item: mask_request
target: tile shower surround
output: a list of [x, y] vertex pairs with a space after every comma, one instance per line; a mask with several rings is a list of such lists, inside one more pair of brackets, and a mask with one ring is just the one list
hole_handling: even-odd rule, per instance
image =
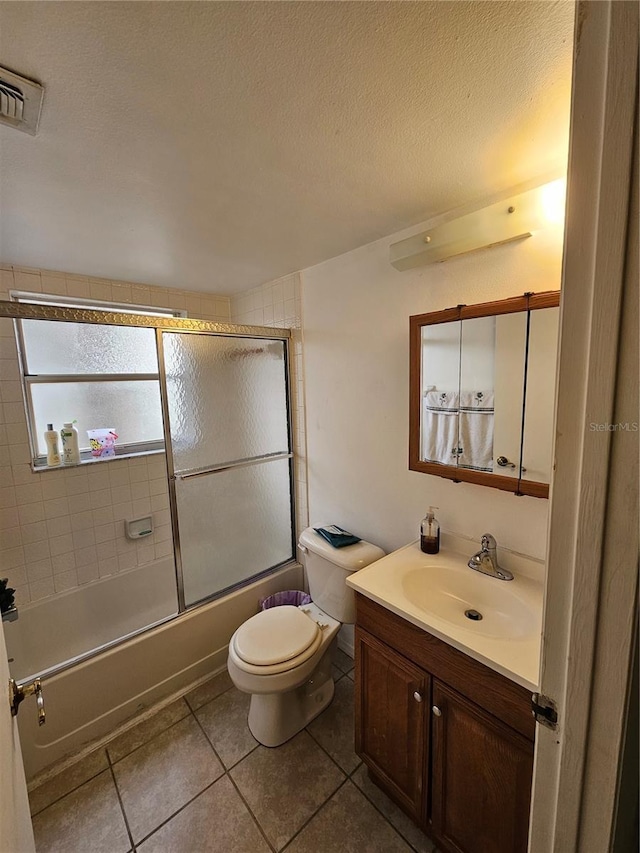
[[[9, 585], [15, 588], [18, 605], [47, 598], [101, 578], [171, 555], [173, 548], [164, 453], [33, 473], [30, 467], [30, 452], [12, 320], [0, 317], [0, 576], [9, 578]], [[9, 290], [15, 290], [186, 310], [190, 317], [227, 323], [231, 318], [230, 298], [211, 294], [168, 289], [9, 266], [0, 266], [0, 299], [8, 299]], [[298, 331], [292, 346], [292, 371], [295, 466], [299, 500], [298, 511], [299, 527], [306, 526], [307, 505], [303, 430], [304, 422], [301, 339]], [[291, 284], [274, 309], [273, 296], [278, 284], [264, 288], [271, 296], [272, 315], [279, 319], [263, 325], [299, 328], [299, 289], [291, 290]], [[124, 535], [124, 520], [152, 513], [155, 532], [141, 542], [132, 542]], [[293, 315], [285, 312], [292, 311], [290, 292], [294, 292]]]

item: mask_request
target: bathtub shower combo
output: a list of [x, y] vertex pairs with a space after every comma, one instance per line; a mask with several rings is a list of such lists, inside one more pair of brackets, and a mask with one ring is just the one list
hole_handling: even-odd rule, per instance
[[[13, 677], [20, 683], [41, 677], [48, 723], [39, 728], [35, 712], [26, 702], [19, 719], [27, 777], [90, 741], [103, 736], [143, 708], [224, 667], [229, 639], [239, 624], [256, 612], [259, 597], [302, 584], [302, 570], [295, 556], [295, 512], [289, 370], [290, 330], [220, 324], [188, 319], [0, 302], [0, 315], [15, 319], [31, 419], [31, 441], [37, 455], [40, 411], [85, 404], [91, 395], [109, 423], [120, 410], [117, 394], [134, 391], [127, 418], [139, 420], [137, 435], [156, 418], [161, 440], [143, 445], [123, 444], [124, 455], [145, 452], [165, 460], [171, 525], [172, 554], [23, 606], [17, 600], [19, 619], [4, 626]], [[107, 382], [89, 382], [85, 366], [96, 352], [110, 361]], [[57, 359], [47, 383], [41, 381], [38, 360], [49, 365]], [[124, 463], [105, 460], [86, 463], [87, 469]], [[115, 524], [145, 533], [128, 518]], [[56, 345], [57, 339], [66, 341], [62, 356]], [[43, 322], [52, 333], [42, 336]], [[121, 437], [128, 425], [118, 424]]]

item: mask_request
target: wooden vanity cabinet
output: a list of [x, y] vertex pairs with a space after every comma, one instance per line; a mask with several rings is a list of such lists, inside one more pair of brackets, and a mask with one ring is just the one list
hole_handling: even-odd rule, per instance
[[533, 760], [533, 744], [514, 730], [436, 680], [433, 685], [432, 703], [441, 713], [432, 717], [432, 779], [431, 832], [444, 849], [461, 853], [476, 851], [484, 853], [526, 853]]
[[426, 736], [429, 708], [430, 676], [373, 637], [358, 630], [356, 659], [358, 663], [360, 697], [356, 705], [356, 751], [362, 756], [366, 756], [366, 763], [406, 812], [420, 824], [425, 820], [426, 769], [428, 765], [428, 740]]
[[526, 853], [532, 773], [535, 724], [530, 709], [530, 692], [358, 593], [355, 639], [356, 680], [356, 750], [367, 766], [372, 779], [434, 839], [443, 853]]

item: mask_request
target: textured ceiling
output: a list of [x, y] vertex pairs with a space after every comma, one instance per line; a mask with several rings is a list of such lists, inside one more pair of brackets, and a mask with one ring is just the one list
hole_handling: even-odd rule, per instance
[[232, 293], [313, 264], [443, 212], [564, 167], [567, 153], [573, 16], [573, 2], [467, 2], [447, 2], [0, 2], [0, 64], [43, 83], [47, 90], [37, 138], [0, 126], [0, 258], [6, 262], [163, 285]]

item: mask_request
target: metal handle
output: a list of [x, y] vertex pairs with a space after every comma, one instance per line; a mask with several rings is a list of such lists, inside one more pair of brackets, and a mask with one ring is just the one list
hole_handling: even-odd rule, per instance
[[507, 457], [503, 456], [498, 456], [496, 460], [497, 464], [502, 467], [516, 468], [516, 464], [510, 461]]
[[251, 466], [277, 460], [293, 458], [293, 453], [288, 451], [271, 453], [245, 459], [237, 460], [221, 464], [180, 472], [174, 474], [175, 479], [184, 481], [193, 478], [227, 471], [236, 468]]
[[442, 716], [442, 712], [440, 708], [437, 706], [435, 704], [432, 708], [432, 712], [436, 717], [440, 717]]
[[414, 698], [416, 702], [421, 703], [423, 700], [423, 698], [419, 691], [415, 691], [413, 695]]
[[[516, 469], [517, 465], [509, 460], [506, 456], [499, 456], [496, 460], [497, 464], [501, 467], [507, 467], [512, 469]], [[522, 473], [525, 473], [527, 469], [523, 467], [521, 469]]]
[[38, 685], [35, 691], [36, 702], [37, 706], [38, 714], [38, 722], [39, 726], [45, 725], [46, 719], [46, 714], [45, 710], [44, 701], [40, 680], [38, 678]]
[[9, 679], [9, 700], [12, 716], [17, 716], [20, 704], [27, 695], [34, 695], [36, 699], [39, 726], [45, 725], [46, 717], [41, 681], [38, 677], [31, 683], [22, 685], [18, 685], [14, 679]]

